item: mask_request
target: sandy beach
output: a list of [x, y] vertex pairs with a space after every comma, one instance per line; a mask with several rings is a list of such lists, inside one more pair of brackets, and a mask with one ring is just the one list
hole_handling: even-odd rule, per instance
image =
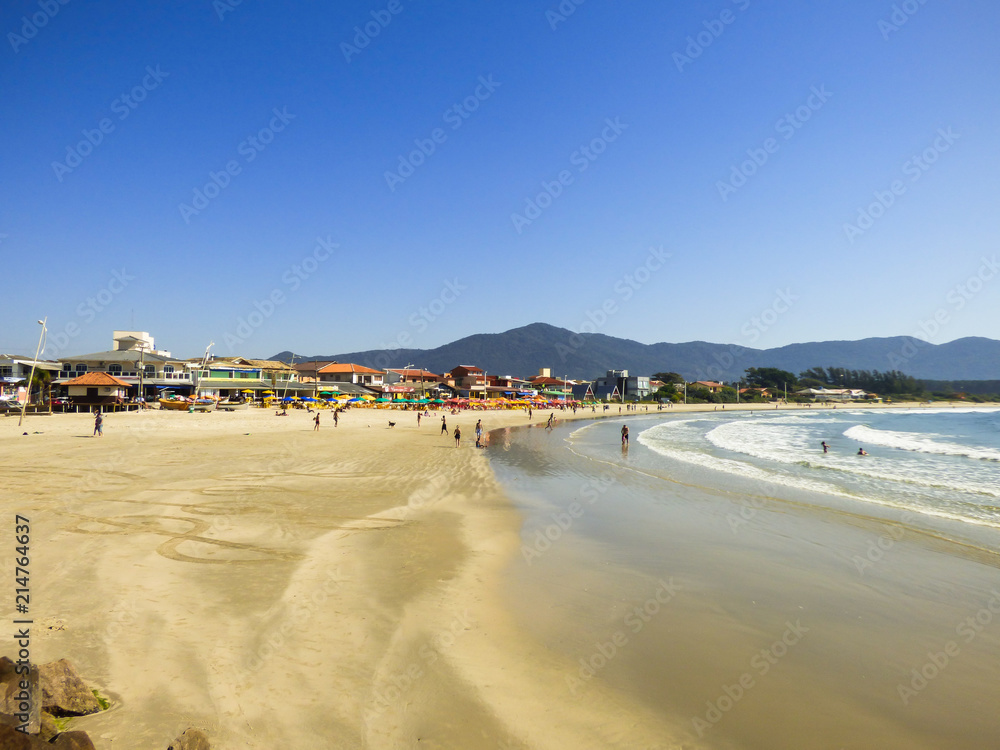
[[[66, 658], [115, 705], [105, 713], [72, 721], [102, 748], [163, 748], [187, 726], [204, 728], [217, 748], [721, 748], [717, 737], [697, 738], [689, 717], [644, 700], [641, 686], [625, 691], [599, 679], [575, 695], [566, 692], [566, 675], [575, 672], [574, 660], [524, 628], [504, 573], [520, 548], [521, 517], [502, 492], [483, 452], [475, 449], [474, 423], [481, 418], [489, 429], [530, 423], [524, 411], [448, 414], [449, 434], [441, 434], [439, 413], [417, 425], [415, 413], [357, 409], [346, 413], [336, 429], [328, 412], [314, 433], [311, 414], [296, 410], [277, 418], [271, 411], [195, 414], [157, 411], [107, 415], [102, 438], [94, 438], [91, 415], [28, 416], [22, 428], [10, 417], [0, 421], [4, 511], [31, 519], [32, 661]], [[457, 450], [450, 431], [461, 425], [463, 445]], [[550, 412], [541, 411], [531, 421], [542, 426]], [[693, 613], [685, 631], [698, 633]], [[593, 630], [595, 623], [580, 622], [581, 633]], [[580, 410], [577, 420], [596, 416]], [[540, 605], [527, 596], [524, 607]]]

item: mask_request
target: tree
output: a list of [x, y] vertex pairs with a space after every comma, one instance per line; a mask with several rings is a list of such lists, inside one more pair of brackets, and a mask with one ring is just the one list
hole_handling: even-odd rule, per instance
[[795, 375], [787, 371], [772, 367], [752, 368], [745, 369], [745, 382], [749, 387], [766, 388], [776, 391], [781, 391], [786, 387], [796, 387], [798, 380]]
[[652, 379], [659, 380], [667, 384], [682, 384], [686, 381], [681, 375], [675, 372], [659, 372], [653, 374]]

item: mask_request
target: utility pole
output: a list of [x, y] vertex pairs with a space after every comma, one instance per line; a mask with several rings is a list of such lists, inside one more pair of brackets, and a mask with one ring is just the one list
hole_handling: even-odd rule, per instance
[[47, 321], [47, 317], [42, 320], [37, 321], [42, 327], [38, 344], [36, 348], [36, 352], [30, 372], [26, 392], [25, 401], [23, 405], [18, 425], [21, 426], [24, 418], [27, 406], [31, 396], [31, 386], [35, 369], [37, 365], [38, 357], [42, 347], [42, 341], [44, 336], [47, 331], [46, 325]]

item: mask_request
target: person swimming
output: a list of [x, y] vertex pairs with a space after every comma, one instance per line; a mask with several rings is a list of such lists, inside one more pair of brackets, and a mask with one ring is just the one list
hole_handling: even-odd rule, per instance
[[861, 456], [865, 456], [870, 455], [862, 448], [864, 447], [859, 447], [859, 449], [857, 455]]

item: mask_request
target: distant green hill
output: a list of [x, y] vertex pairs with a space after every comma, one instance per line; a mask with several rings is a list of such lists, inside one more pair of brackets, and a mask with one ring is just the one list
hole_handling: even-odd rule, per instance
[[[704, 342], [646, 344], [599, 334], [579, 334], [543, 323], [536, 323], [500, 333], [472, 335], [433, 349], [374, 350], [323, 355], [296, 355], [296, 361], [331, 360], [356, 363], [378, 368], [401, 367], [407, 364], [441, 373], [461, 364], [477, 365], [491, 374], [527, 377], [538, 373], [539, 368], [550, 367], [553, 377], [594, 378], [609, 369], [627, 369], [635, 375], [674, 370], [689, 380], [735, 380], [747, 367], [775, 367], [797, 373], [814, 366], [834, 366], [860, 370], [897, 370], [921, 379], [949, 381], [1000, 379], [1000, 341], [974, 336], [936, 345], [908, 336], [794, 344], [767, 350]], [[288, 362], [292, 352], [285, 351], [270, 357]]]

